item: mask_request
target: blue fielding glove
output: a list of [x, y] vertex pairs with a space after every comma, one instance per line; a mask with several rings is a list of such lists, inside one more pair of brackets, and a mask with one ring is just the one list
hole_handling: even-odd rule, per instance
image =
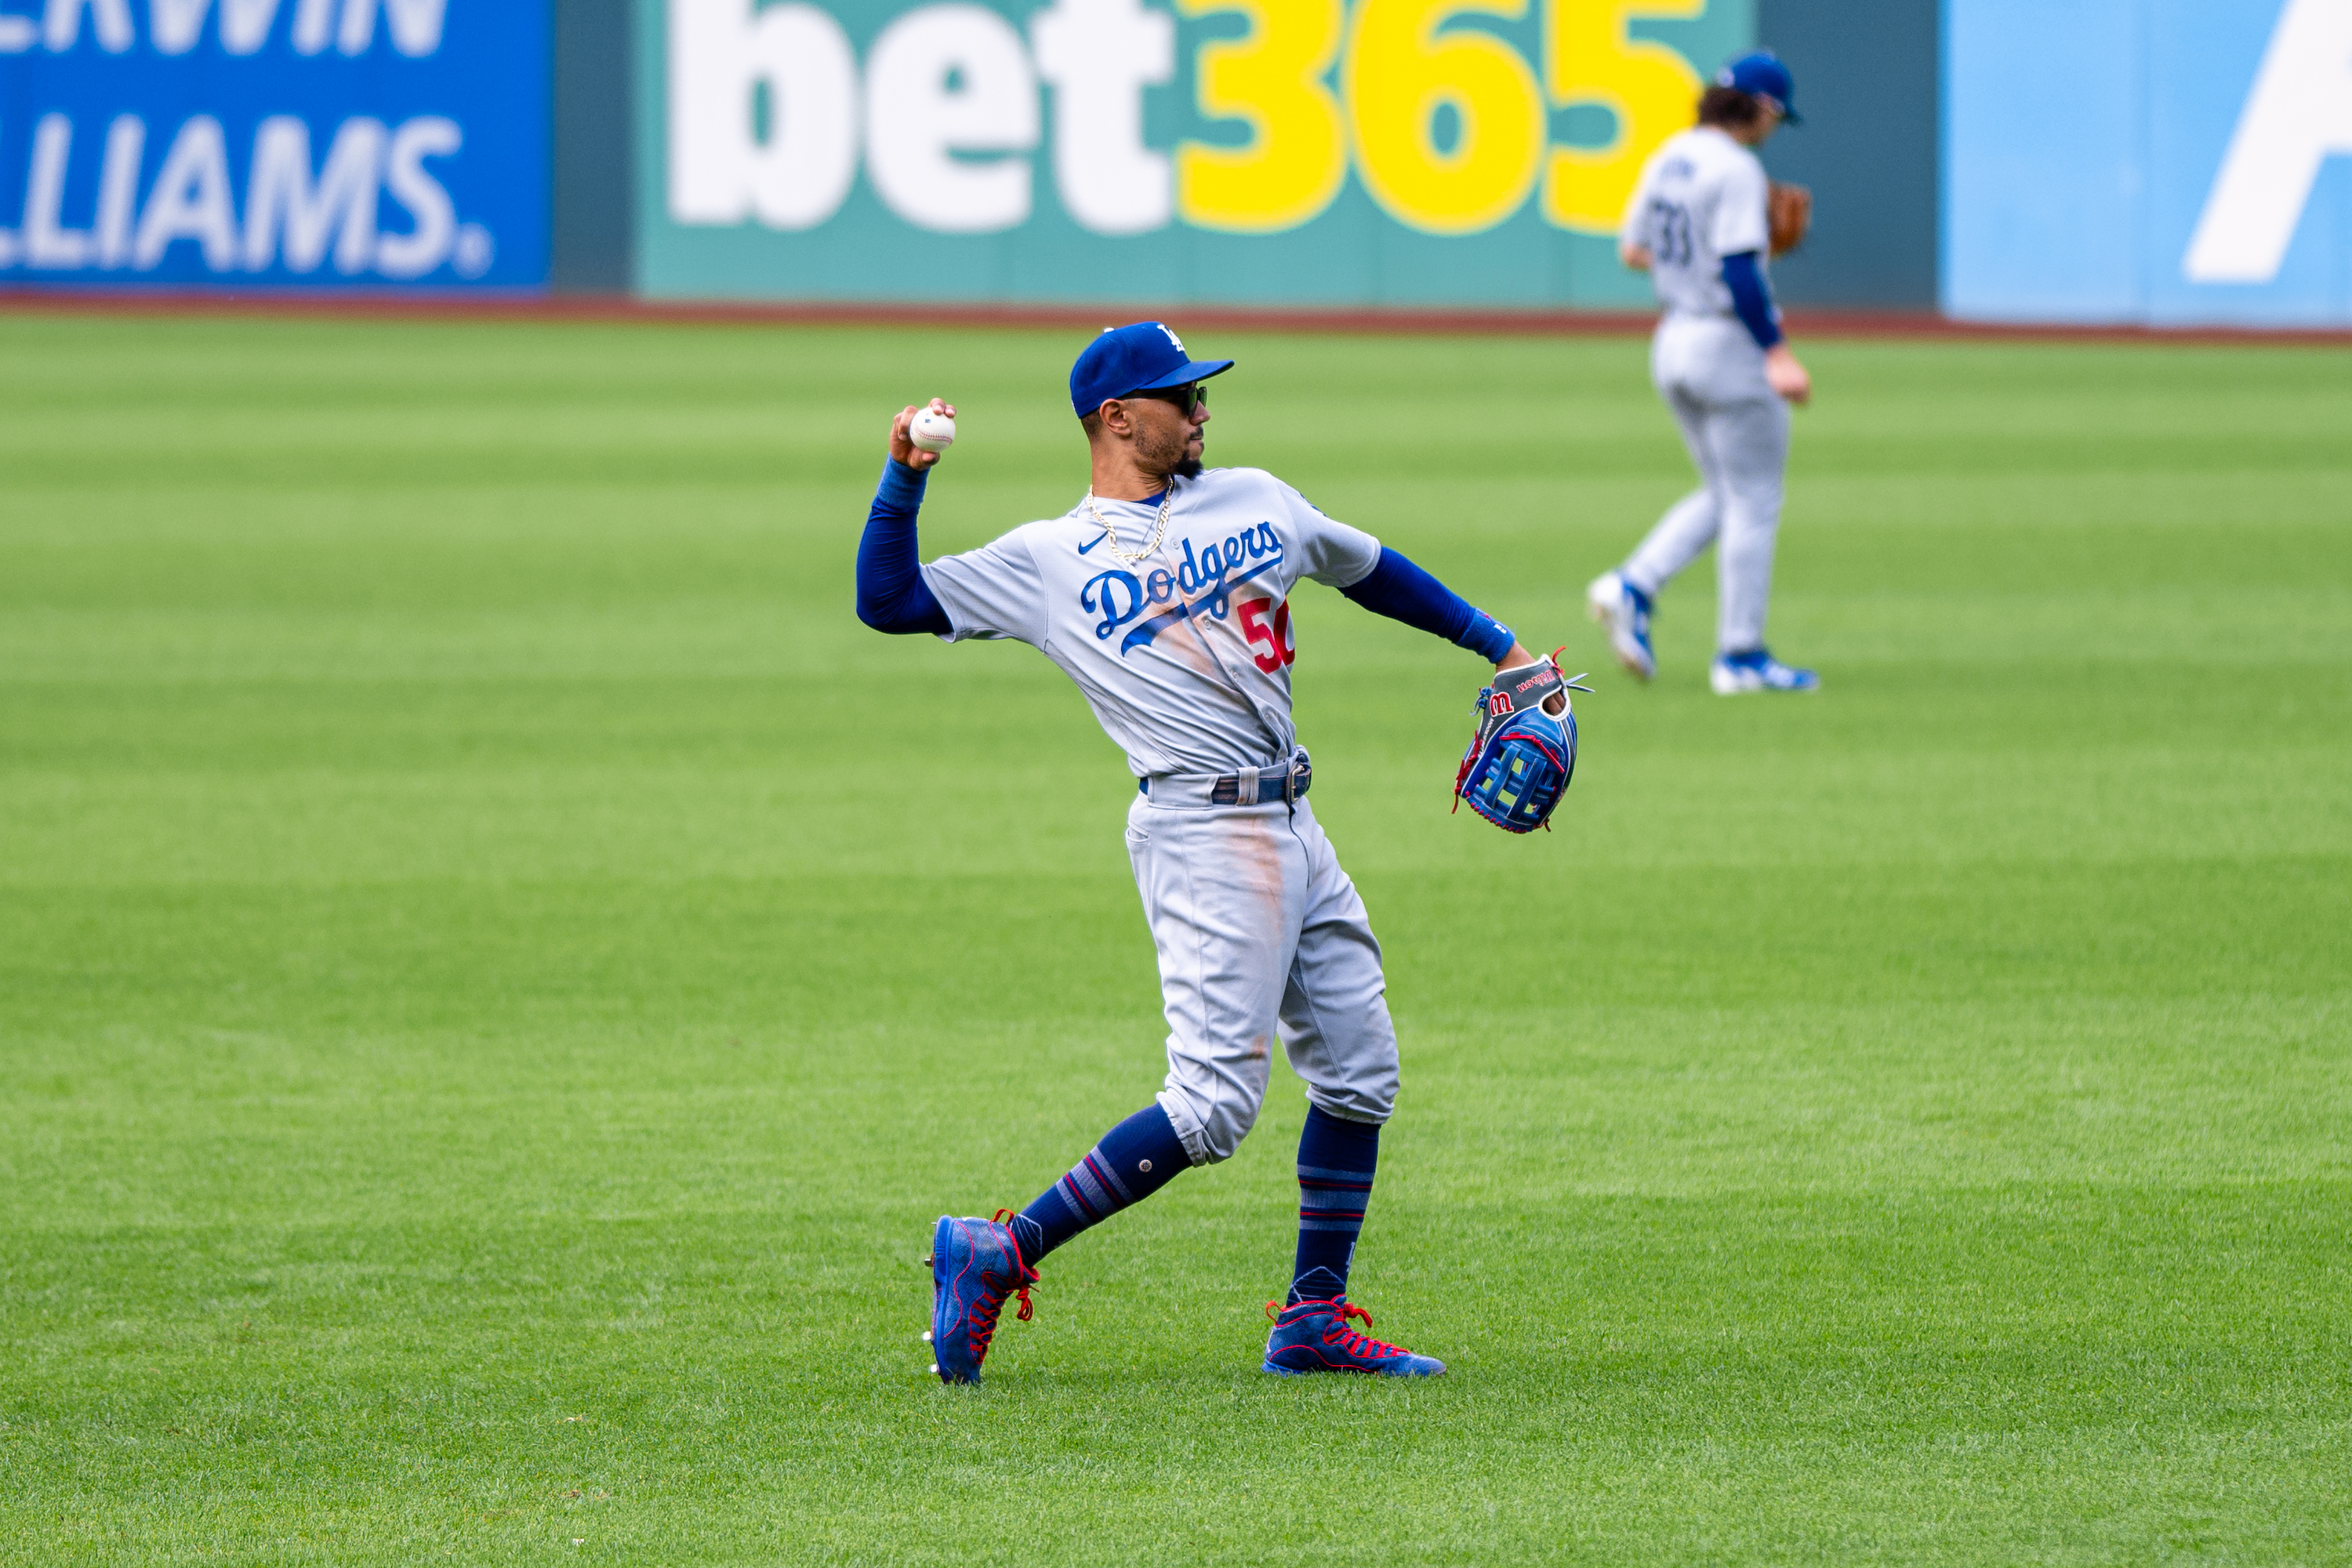
[[1481, 690], [1475, 711], [1479, 724], [1458, 771], [1454, 789], [1457, 807], [1465, 799], [1478, 815], [1509, 833], [1523, 834], [1545, 827], [1572, 779], [1579, 735], [1571, 705], [1554, 717], [1542, 706], [1554, 693], [1592, 689], [1580, 684], [1583, 675], [1565, 681], [1559, 673], [1555, 656], [1496, 674], [1493, 683]]

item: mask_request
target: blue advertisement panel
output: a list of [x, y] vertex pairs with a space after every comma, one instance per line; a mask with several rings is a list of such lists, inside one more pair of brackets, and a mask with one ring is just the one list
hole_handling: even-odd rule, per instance
[[637, 278], [644, 292], [667, 298], [1192, 300], [1322, 304], [1643, 304], [1647, 283], [1618, 264], [1612, 237], [1643, 160], [1666, 136], [1691, 124], [1704, 79], [1755, 37], [1749, 0], [638, 0]]
[[0, 286], [535, 290], [549, 273], [549, 0], [0, 0]]
[[1946, 37], [1944, 303], [1950, 314], [1971, 319], [2277, 326], [2352, 325], [2352, 0], [1949, 0]]

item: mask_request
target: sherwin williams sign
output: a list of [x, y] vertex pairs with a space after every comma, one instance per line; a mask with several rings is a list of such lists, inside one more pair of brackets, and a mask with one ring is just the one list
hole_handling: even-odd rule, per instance
[[352, 288], [539, 288], [548, 274], [549, 30], [545, 0], [0, 0], [0, 285]]
[[1949, 312], [1971, 318], [2326, 325], [2352, 323], [2352, 0], [1949, 0], [1948, 10], [1944, 300]]
[[1647, 153], [1690, 121], [1705, 73], [1753, 41], [1750, 0], [1175, 0], [904, 4], [898, 0], [639, 0], [639, 286], [656, 297], [1265, 301], [1327, 303], [1622, 304], [1647, 299], [1643, 280], [1619, 268], [1611, 235]]

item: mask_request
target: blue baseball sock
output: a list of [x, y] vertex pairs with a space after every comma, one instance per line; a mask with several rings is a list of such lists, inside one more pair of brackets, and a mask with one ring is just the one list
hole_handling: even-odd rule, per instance
[[1353, 1250], [1361, 1227], [1376, 1170], [1380, 1125], [1346, 1121], [1310, 1105], [1299, 1145], [1297, 1171], [1301, 1192], [1300, 1227], [1292, 1283], [1286, 1302], [1338, 1299], [1345, 1293]]
[[1082, 1160], [1010, 1222], [1022, 1248], [1023, 1258], [1031, 1265], [1074, 1236], [1155, 1192], [1191, 1163], [1165, 1111], [1155, 1102], [1113, 1127]]

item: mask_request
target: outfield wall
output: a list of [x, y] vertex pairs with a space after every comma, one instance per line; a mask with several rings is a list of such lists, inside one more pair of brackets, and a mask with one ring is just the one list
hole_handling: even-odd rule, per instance
[[1647, 304], [1643, 281], [1615, 265], [1608, 231], [1643, 154], [1681, 121], [1702, 78], [1725, 56], [1760, 41], [1790, 62], [1806, 121], [1765, 149], [1768, 167], [1816, 190], [1814, 238], [1774, 269], [1784, 300], [1815, 307], [1932, 310], [1984, 322], [2352, 325], [2352, 0], [0, 0], [0, 289], [572, 293], [715, 301], [1223, 304], [1318, 310], [1621, 310]]

